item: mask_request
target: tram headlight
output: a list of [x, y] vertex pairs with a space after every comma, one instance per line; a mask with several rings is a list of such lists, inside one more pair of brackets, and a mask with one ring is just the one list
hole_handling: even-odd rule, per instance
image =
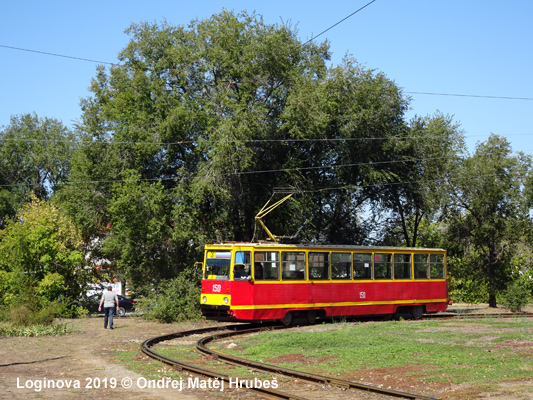
[[227, 297], [224, 297], [224, 303], [227, 304], [228, 304], [229, 301]]
[[202, 299], [204, 304], [205, 303], [207, 302], [207, 297], [205, 296], [204, 295]]

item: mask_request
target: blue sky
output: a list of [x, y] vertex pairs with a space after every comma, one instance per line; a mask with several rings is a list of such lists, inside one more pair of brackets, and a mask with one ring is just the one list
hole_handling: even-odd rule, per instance
[[[527, 0], [378, 0], [318, 38], [318, 42], [329, 39], [333, 56], [331, 65], [337, 65], [346, 53], [350, 53], [364, 66], [384, 73], [413, 98], [408, 116], [433, 114], [438, 110], [443, 113], [453, 115], [464, 131], [471, 152], [476, 142], [485, 140], [492, 133], [507, 137], [514, 150], [533, 154], [533, 130], [531, 119], [533, 112], [533, 1]], [[0, 45], [34, 50], [108, 62], [116, 62], [118, 52], [130, 41], [124, 31], [132, 22], [165, 20], [172, 25], [185, 25], [195, 18], [204, 19], [224, 8], [235, 11], [247, 10], [262, 15], [267, 23], [290, 21], [297, 26], [300, 38], [304, 41], [321, 32], [369, 2], [370, 0], [334, 1], [283, 1], [271, 0], [267, 2], [210, 0], [182, 2], [165, 0], [141, 1], [134, 0], [92, 1], [20, 1], [3, 1], [0, 17]], [[96, 63], [39, 54], [0, 47], [0, 126], [7, 126], [12, 115], [35, 112], [42, 117], [58, 118], [70, 127], [81, 115], [79, 99], [90, 95], [87, 89], [96, 72]], [[421, 92], [428, 93], [523, 98], [530, 100], [415, 94]]]

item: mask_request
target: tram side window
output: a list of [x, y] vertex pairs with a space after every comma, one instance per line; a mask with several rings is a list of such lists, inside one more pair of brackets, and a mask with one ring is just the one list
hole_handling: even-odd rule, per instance
[[386, 253], [374, 253], [374, 279], [392, 279], [392, 254]]
[[411, 279], [411, 254], [394, 254], [394, 279]]
[[205, 274], [204, 279], [229, 280], [230, 270], [231, 256], [231, 252], [227, 251], [208, 251], [206, 255], [206, 259]]
[[280, 272], [280, 265], [279, 252], [275, 251], [268, 252], [254, 252], [254, 280], [279, 280]]
[[329, 280], [329, 253], [323, 252], [310, 252], [308, 256], [309, 272], [309, 279], [314, 280]]
[[353, 253], [353, 275], [354, 279], [372, 279], [372, 253]]
[[251, 251], [235, 251], [234, 276], [234, 280], [248, 280], [251, 274]]
[[427, 254], [414, 254], [414, 275], [415, 279], [428, 279], [429, 277], [429, 255]]
[[440, 254], [431, 254], [430, 257], [430, 275], [431, 279], [444, 279], [444, 255]]
[[305, 252], [282, 252], [282, 280], [306, 280], [306, 275], [305, 273], [306, 269], [305, 256]]
[[332, 279], [337, 280], [347, 280], [351, 279], [351, 253], [331, 253], [331, 271]]

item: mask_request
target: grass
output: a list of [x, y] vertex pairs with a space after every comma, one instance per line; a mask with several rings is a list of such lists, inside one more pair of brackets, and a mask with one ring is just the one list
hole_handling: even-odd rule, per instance
[[[533, 372], [533, 324], [525, 319], [516, 318], [512, 320], [493, 320], [445, 322], [441, 321], [368, 323], [347, 323], [337, 324], [326, 330], [314, 329], [266, 332], [238, 341], [239, 347], [224, 352], [263, 362], [280, 357], [286, 360], [291, 358], [286, 355], [300, 354], [308, 362], [301, 363], [302, 357], [293, 357], [296, 361], [285, 361], [281, 366], [318, 373], [341, 374], [359, 371], [392, 368], [406, 369], [411, 376], [428, 382], [448, 382], [459, 384], [466, 382], [484, 384], [499, 382], [531, 379]], [[321, 360], [314, 366], [312, 360]]]
[[0, 337], [29, 337], [52, 336], [59, 336], [69, 334], [73, 331], [71, 327], [64, 324], [42, 325], [20, 326], [15, 326], [11, 324], [2, 324], [0, 327]]
[[128, 349], [117, 351], [113, 351], [113, 357], [116, 359], [127, 368], [132, 371], [140, 374], [149, 379], [158, 379], [164, 376], [173, 378], [174, 380], [184, 376], [158, 361], [147, 357], [141, 360], [142, 355], [141, 354], [138, 345], [130, 345]]
[[[169, 378], [173, 380], [182, 380], [186, 389], [189, 384], [189, 379], [199, 379], [201, 383], [208, 378], [189, 373], [185, 371], [178, 372], [171, 367], [148, 357], [140, 353], [139, 345], [128, 345], [127, 348], [123, 348], [112, 352], [113, 357], [119, 362], [127, 368], [132, 371], [140, 374], [148, 380], [158, 380], [162, 378]], [[222, 372], [241, 379], [251, 379], [258, 378], [266, 380], [272, 380], [272, 375], [258, 374], [240, 366], [229, 366], [216, 360], [207, 360], [202, 355], [195, 351], [194, 346], [178, 346], [158, 345], [153, 349], [160, 354], [187, 363], [213, 370], [218, 370]], [[226, 382], [224, 393], [218, 389], [193, 389], [199, 393], [203, 393], [206, 397], [224, 400], [247, 398], [241, 394], [237, 393], [235, 389], [231, 390]]]
[[[530, 391], [533, 372], [533, 321], [520, 317], [505, 319], [495, 316], [480, 320], [359, 322], [345, 322], [279, 331], [267, 331], [258, 334], [215, 341], [210, 344], [210, 348], [242, 357], [299, 370], [347, 379], [376, 386], [391, 386], [396, 389], [451, 399], [471, 400], [487, 393], [509, 394], [512, 398], [521, 398]], [[138, 343], [123, 344], [111, 352], [111, 356], [127, 368], [141, 374], [148, 379], [159, 379], [163, 377], [186, 380], [190, 375], [182, 371], [178, 372], [159, 362], [150, 359], [140, 352]], [[207, 358], [196, 352], [192, 344], [178, 343], [160, 343], [153, 350], [171, 358], [246, 379], [257, 377], [257, 372], [243, 367], [228, 366], [211, 358]], [[211, 392], [216, 398], [227, 399], [234, 398], [235, 393]], [[238, 345], [230, 349], [230, 342]], [[278, 381], [291, 380], [278, 377]], [[273, 379], [266, 375], [262, 379]]]
[[195, 365], [200, 365], [208, 369], [217, 370], [222, 366], [226, 373], [229, 367], [231, 370], [231, 374], [244, 379], [252, 378], [257, 375], [250, 372], [250, 370], [244, 367], [238, 366], [229, 366], [215, 359], [206, 359], [203, 354], [196, 351], [190, 346], [169, 346], [159, 345], [154, 350], [160, 354], [170, 358], [178, 360], [185, 363], [189, 363]]

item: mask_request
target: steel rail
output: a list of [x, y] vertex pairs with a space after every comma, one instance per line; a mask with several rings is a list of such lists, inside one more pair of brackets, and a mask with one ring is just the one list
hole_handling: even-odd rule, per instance
[[[430, 397], [372, 386], [325, 376], [307, 373], [235, 357], [206, 347], [206, 344], [218, 339], [247, 334], [268, 330], [287, 329], [283, 326], [270, 326], [254, 327], [250, 324], [244, 325], [229, 325], [172, 333], [148, 339], [141, 344], [141, 349], [145, 354], [179, 370], [184, 370], [228, 382], [231, 376], [169, 358], [154, 351], [150, 348], [158, 343], [192, 335], [211, 333], [217, 330], [216, 334], [203, 337], [197, 341], [196, 347], [201, 353], [206, 354], [226, 363], [251, 367], [261, 371], [300, 379], [316, 383], [325, 384], [345, 389], [361, 390], [384, 395], [409, 399], [434, 400], [438, 399]], [[289, 394], [272, 389], [258, 388], [253, 387], [248, 389], [263, 394], [284, 399], [306, 399], [299, 396]]]
[[[230, 377], [229, 375], [210, 370], [176, 360], [160, 354], [151, 349], [152, 346], [161, 342], [171, 340], [196, 334], [200, 334], [229, 329], [242, 329], [242, 326], [231, 325], [225, 326], [209, 328], [204, 328], [193, 330], [173, 333], [152, 338], [145, 340], [141, 345], [141, 351], [145, 354], [175, 368], [179, 371], [185, 370], [196, 374], [205, 376], [229, 383]], [[254, 386], [255, 387], [246, 387], [246, 389], [261, 394], [276, 398], [290, 400], [307, 400], [306, 398], [282, 392], [274, 389]]]
[[533, 313], [513, 314], [503, 314], [495, 313], [479, 314], [451, 312], [446, 313], [426, 315], [423, 316], [424, 319], [448, 319], [471, 320], [478, 320], [486, 318], [499, 319], [517, 319], [524, 318], [528, 319], [533, 318]]
[[498, 318], [507, 319], [531, 318], [533, 318], [533, 313], [513, 314], [509, 314], [491, 313], [483, 314], [461, 313], [456, 313], [453, 317], [460, 319], [466, 318], [467, 319], [478, 319], [487, 318], [500, 319]]
[[[204, 337], [197, 341], [197, 349], [204, 354], [212, 356], [227, 363], [240, 365], [248, 367], [252, 367], [258, 370], [274, 373], [316, 383], [327, 384], [346, 389], [353, 389], [375, 393], [395, 397], [410, 399], [439, 400], [436, 398], [377, 387], [320, 375], [302, 372], [290, 369], [253, 361], [234, 356], [207, 348], [206, 344], [218, 339], [247, 334], [255, 333], [266, 329], [262, 328], [251, 328], [253, 329], [241, 330], [237, 332], [225, 332], [220, 334]], [[275, 329], [282, 329], [285, 327], [271, 327]]]
[[[216, 331], [220, 333], [201, 338], [196, 344], [197, 350], [213, 357], [226, 363], [247, 366], [263, 371], [323, 384], [327, 384], [346, 389], [352, 389], [377, 393], [390, 396], [410, 399], [439, 400], [435, 398], [372, 386], [325, 376], [307, 373], [257, 362], [233, 356], [214, 350], [209, 349], [206, 344], [222, 338], [260, 332], [266, 330], [285, 329], [285, 326], [263, 324], [262, 328], [252, 324], [232, 324], [173, 333], [159, 336], [145, 340], [141, 345], [141, 351], [147, 355], [173, 367], [179, 370], [184, 370], [217, 379], [227, 382], [231, 377], [227, 375], [169, 358], [154, 351], [151, 347], [161, 342], [197, 334], [207, 334]], [[533, 317], [533, 313], [515, 314], [480, 314], [446, 313], [441, 315], [437, 314], [425, 315], [424, 319], [431, 319], [435, 318], [450, 319], [514, 318], [524, 317], [529, 318]], [[304, 398], [271, 389], [257, 388], [247, 388], [250, 390], [273, 397], [285, 399], [304, 399]], [[223, 332], [228, 330], [232, 332]]]

